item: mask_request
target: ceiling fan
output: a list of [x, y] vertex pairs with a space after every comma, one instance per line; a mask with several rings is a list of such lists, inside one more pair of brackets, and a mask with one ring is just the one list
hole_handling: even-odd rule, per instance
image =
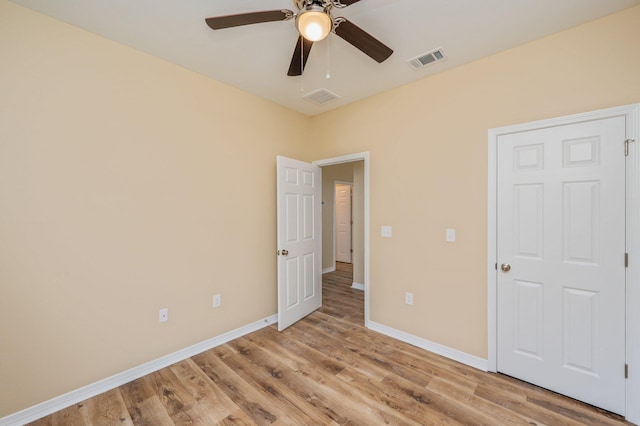
[[298, 13], [288, 9], [254, 12], [205, 18], [206, 23], [209, 27], [215, 30], [266, 22], [295, 20], [296, 25], [299, 35], [287, 75], [292, 76], [299, 76], [303, 73], [309, 54], [314, 42], [322, 40], [327, 37], [331, 31], [379, 63], [384, 61], [394, 52], [390, 48], [345, 18], [332, 16], [332, 10], [346, 7], [361, 0], [293, 0]]

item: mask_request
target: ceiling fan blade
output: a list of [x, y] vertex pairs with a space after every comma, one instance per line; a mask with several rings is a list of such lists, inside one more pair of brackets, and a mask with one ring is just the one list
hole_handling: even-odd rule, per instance
[[335, 29], [335, 33], [349, 43], [379, 63], [384, 62], [393, 52], [393, 50], [351, 22], [343, 18], [337, 18], [335, 22], [339, 23]]
[[361, 0], [334, 0], [333, 2], [336, 7], [345, 7], [353, 4]]
[[274, 10], [270, 11], [254, 12], [239, 14], [214, 17], [206, 18], [205, 21], [210, 28], [214, 30], [222, 29], [239, 26], [276, 21], [285, 21], [293, 18], [294, 14], [293, 11], [284, 9], [282, 10]]
[[311, 49], [314, 43], [310, 41], [301, 36], [299, 36], [293, 55], [289, 69], [287, 75], [290, 76], [298, 76], [302, 75], [305, 66]]

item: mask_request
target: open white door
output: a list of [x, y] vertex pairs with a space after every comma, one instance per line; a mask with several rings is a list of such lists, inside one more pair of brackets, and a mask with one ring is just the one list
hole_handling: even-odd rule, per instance
[[278, 329], [281, 331], [322, 306], [322, 269], [321, 254], [322, 250], [321, 229], [321, 170], [318, 166], [284, 157], [277, 156], [277, 246], [278, 262]]

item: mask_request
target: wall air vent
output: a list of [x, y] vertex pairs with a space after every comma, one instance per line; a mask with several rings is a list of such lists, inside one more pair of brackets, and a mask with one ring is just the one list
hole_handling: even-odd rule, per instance
[[310, 101], [319, 105], [323, 105], [341, 97], [326, 89], [322, 88], [311, 92], [302, 97]]
[[445, 59], [445, 56], [442, 48], [439, 48], [420, 55], [414, 58], [408, 60], [407, 62], [415, 71], [425, 66]]

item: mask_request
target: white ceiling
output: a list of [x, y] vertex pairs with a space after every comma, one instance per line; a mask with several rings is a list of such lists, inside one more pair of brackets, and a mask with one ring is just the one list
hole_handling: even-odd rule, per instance
[[[294, 21], [272, 22], [214, 31], [205, 24], [205, 17], [256, 11], [285, 9], [296, 10], [291, 0], [11, 0], [16, 3], [163, 59], [252, 93], [308, 115], [316, 115], [343, 105], [576, 25], [640, 4], [640, 0], [363, 0], [343, 9], [334, 9], [334, 17], [343, 16], [393, 49], [393, 55], [381, 65], [377, 63], [334, 34], [313, 46], [303, 77], [290, 77], [286, 75], [297, 38]], [[415, 71], [406, 64], [407, 60], [441, 46], [448, 59]], [[339, 99], [319, 107], [301, 96], [320, 88], [325, 88], [339, 95]], [[331, 78], [325, 78], [329, 69]]]

